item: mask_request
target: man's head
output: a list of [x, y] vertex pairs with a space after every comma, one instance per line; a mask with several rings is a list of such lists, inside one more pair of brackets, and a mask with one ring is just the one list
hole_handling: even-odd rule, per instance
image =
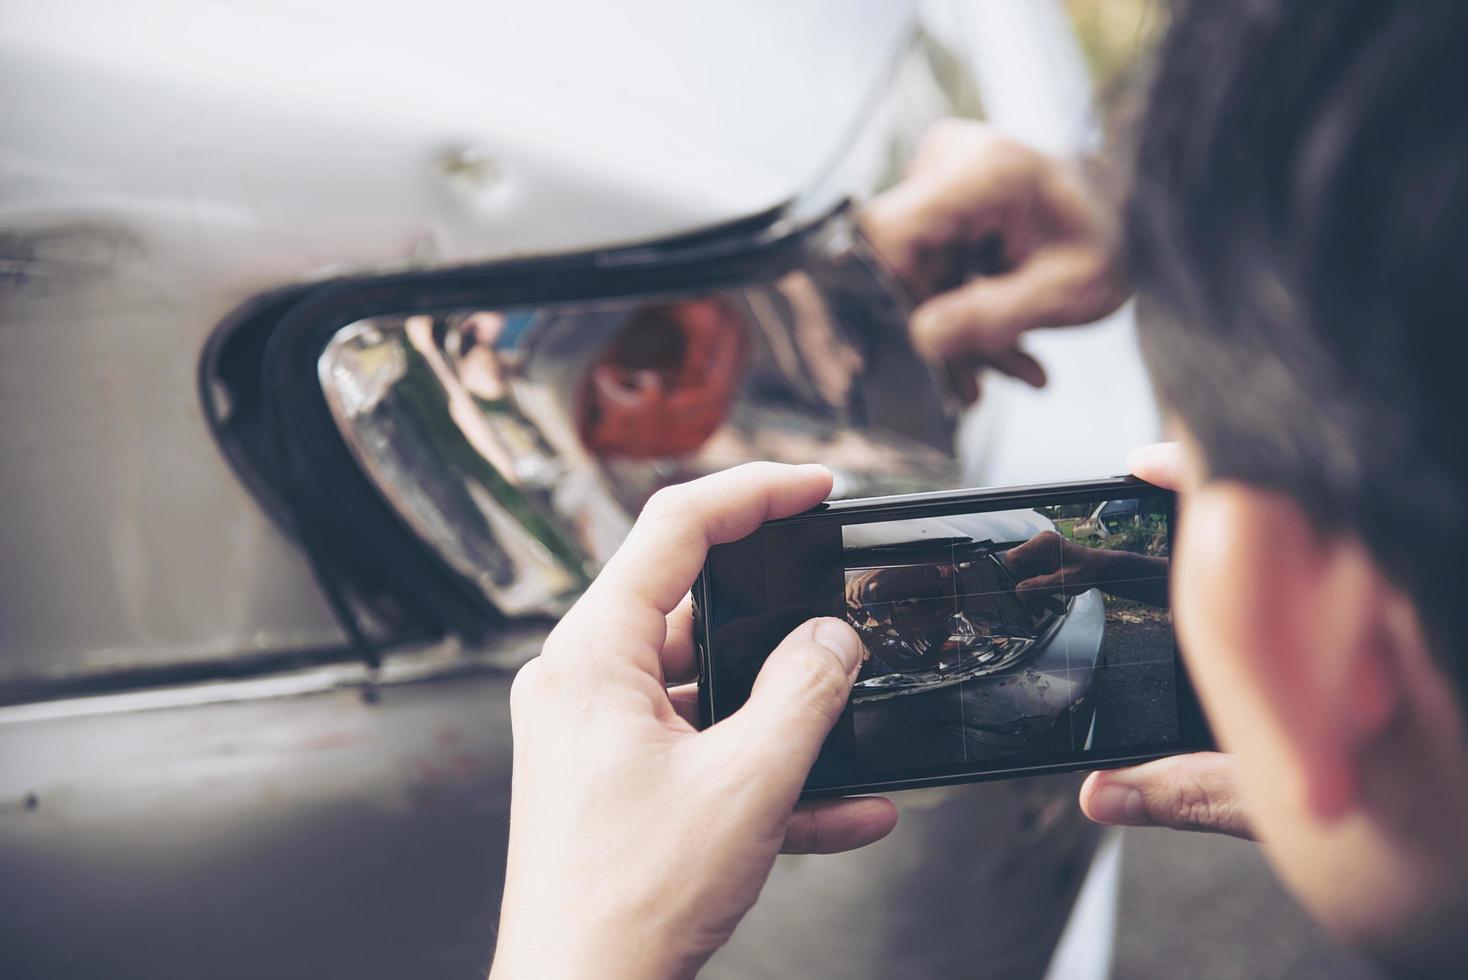
[[1256, 824], [1289, 882], [1325, 921], [1369, 941], [1404, 927], [1392, 917], [1417, 914], [1418, 897], [1447, 887], [1418, 857], [1394, 851], [1387, 838], [1438, 837], [1444, 875], [1461, 871], [1464, 792], [1463, 748], [1462, 720], [1468, 697], [1468, 456], [1463, 435], [1468, 403], [1460, 334], [1468, 327], [1468, 9], [1460, 0], [1301, 2], [1291, 0], [1181, 3], [1162, 51], [1141, 127], [1126, 218], [1129, 264], [1139, 292], [1143, 347], [1161, 399], [1185, 437], [1194, 462], [1183, 509], [1173, 582], [1180, 634], [1206, 706], [1226, 746], [1240, 754]]

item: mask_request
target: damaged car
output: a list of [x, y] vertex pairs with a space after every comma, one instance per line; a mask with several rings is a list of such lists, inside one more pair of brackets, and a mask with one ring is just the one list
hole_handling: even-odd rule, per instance
[[[1006, 551], [1055, 529], [1052, 521], [1034, 510], [962, 515], [850, 526], [843, 529], [847, 619], [863, 638], [866, 654], [852, 697], [855, 732], [875, 764], [921, 752], [925, 758], [988, 758], [1024, 752], [1090, 749], [1095, 729], [1094, 682], [1104, 664], [1105, 606], [1101, 592], [1093, 587], [1073, 595], [1022, 593], [1004, 561]], [[887, 704], [894, 699], [919, 701], [910, 707]]]
[[[0, 590], [0, 975], [33, 977], [456, 977], [482, 974], [494, 952], [510, 787], [509, 684], [659, 487], [753, 458], [828, 462], [843, 496], [934, 489], [964, 481], [958, 409], [906, 339], [907, 300], [859, 233], [859, 203], [894, 181], [929, 123], [945, 115], [1068, 120], [1070, 108], [1036, 106], [1041, 84], [1080, 59], [1058, 4], [993, 5], [957, 23], [946, 5], [873, 0], [784, 4], [349, 2], [68, 2], [16, 6], [0, 24], [0, 78], [12, 93], [0, 161], [0, 435], [4, 588]], [[976, 962], [1035, 977], [1049, 964], [1100, 839], [1071, 804], [1074, 779], [1001, 783], [926, 796], [902, 817], [907, 846], [779, 863], [758, 907], [703, 975], [967, 976]], [[1104, 974], [1110, 918], [1080, 960]], [[1017, 540], [1010, 531], [964, 527], [944, 534], [977, 542]], [[1044, 663], [1043, 622], [1023, 657]], [[1007, 839], [1005, 862], [971, 840]]]

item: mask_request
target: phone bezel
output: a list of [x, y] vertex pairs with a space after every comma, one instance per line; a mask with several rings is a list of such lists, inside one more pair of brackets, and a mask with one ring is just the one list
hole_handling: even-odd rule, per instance
[[[799, 514], [766, 523], [765, 527], [831, 520], [846, 525], [1023, 508], [1082, 501], [1113, 493], [1120, 497], [1165, 497], [1175, 502], [1176, 493], [1130, 476], [1094, 480], [983, 489], [955, 490], [826, 502]], [[980, 768], [959, 770], [947, 765], [944, 771], [897, 779], [882, 779], [805, 789], [803, 798], [832, 797], [984, 781], [1030, 775], [1122, 767], [1173, 755], [1213, 748], [1215, 744], [1179, 651], [1176, 665], [1179, 741], [1162, 747], [1129, 747], [1117, 753], [1044, 762], [1007, 765], [999, 759]], [[708, 558], [693, 590], [695, 652], [698, 670], [698, 695], [702, 722], [706, 726], [720, 719], [711, 681], [713, 649], [709, 626], [715, 597], [709, 593]], [[1170, 547], [1175, 554], [1177, 518], [1175, 504], [1170, 519]]]

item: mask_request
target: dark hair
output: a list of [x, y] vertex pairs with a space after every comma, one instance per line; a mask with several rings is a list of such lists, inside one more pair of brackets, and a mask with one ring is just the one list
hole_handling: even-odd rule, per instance
[[1468, 420], [1468, 366], [1460, 361], [1468, 324], [1468, 4], [1459, 0], [1334, 0], [1200, 0], [1175, 4], [1140, 124], [1126, 212], [1128, 262], [1140, 295], [1142, 346], [1160, 398], [1197, 438], [1212, 477], [1240, 480], [1288, 495], [1326, 532], [1355, 535], [1417, 607], [1430, 643], [1463, 694], [1468, 691], [1468, 488], [1463, 429]]

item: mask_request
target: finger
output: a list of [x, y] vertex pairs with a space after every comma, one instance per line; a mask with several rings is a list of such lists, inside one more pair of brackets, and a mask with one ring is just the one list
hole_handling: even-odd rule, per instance
[[972, 404], [978, 401], [980, 391], [979, 370], [982, 363], [966, 357], [947, 360], [945, 370], [954, 394], [965, 404]]
[[907, 223], [906, 208], [902, 199], [907, 194], [898, 186], [873, 198], [863, 210], [859, 220], [862, 232], [885, 265], [894, 272], [908, 290], [914, 290], [917, 284], [917, 241]]
[[694, 678], [697, 673], [694, 651], [692, 605], [692, 597], [688, 594], [666, 618], [667, 626], [661, 660], [665, 684], [680, 684]]
[[916, 172], [871, 201], [860, 216], [862, 231], [877, 253], [913, 295], [921, 299], [950, 284], [962, 263], [962, 249], [1003, 234], [1007, 212], [1013, 211], [1015, 172], [1004, 168], [996, 169], [987, 163], [977, 168], [936, 168], [930, 171]]
[[696, 730], [701, 727], [702, 717], [697, 684], [683, 684], [668, 689], [668, 696], [676, 714]]
[[1011, 349], [1022, 332], [1033, 328], [1077, 325], [1091, 322], [1115, 308], [1110, 285], [1095, 255], [1082, 247], [1054, 248], [1035, 254], [1010, 273], [976, 278], [957, 288], [938, 295], [920, 305], [911, 316], [910, 329], [914, 346], [925, 356], [934, 360], [966, 353], [991, 354]]
[[532, 709], [537, 675], [540, 665], [540, 658], [535, 657], [520, 666], [512, 680], [509, 695], [512, 728], [519, 729], [528, 725]]
[[699, 696], [699, 692], [696, 684], [687, 684], [668, 689], [669, 699], [677, 715], [691, 727], [696, 730], [702, 728], [702, 712]]
[[[990, 130], [963, 132], [964, 124], [941, 123], [930, 128], [904, 179], [871, 201], [862, 214], [863, 228], [878, 247], [889, 252], [907, 252], [946, 247], [960, 239], [975, 240], [1003, 230], [1006, 217], [1015, 211], [1014, 202], [1031, 185], [1043, 158], [1031, 150]], [[968, 143], [961, 153], [955, 153], [956, 143]]]
[[1005, 566], [1016, 578], [1023, 579], [1058, 571], [1062, 568], [1063, 552], [1063, 541], [1055, 531], [1043, 531], [1005, 552], [1003, 558]]
[[832, 854], [860, 848], [883, 838], [896, 826], [897, 810], [890, 800], [880, 797], [860, 797], [837, 800], [808, 801], [797, 805], [787, 825], [781, 852], [788, 854]]
[[1024, 575], [1028, 566], [1034, 564], [1029, 557], [1036, 546], [1034, 543], [1035, 539], [1031, 538], [1012, 547], [1002, 554], [1002, 560], [1006, 568], [1014, 575]]
[[1155, 485], [1170, 489], [1176, 489], [1180, 486], [1184, 461], [1181, 444], [1177, 442], [1164, 442], [1137, 447], [1128, 454], [1128, 469], [1134, 475]]
[[1026, 352], [1017, 347], [1010, 350], [991, 353], [980, 356], [965, 356], [947, 359], [943, 364], [953, 392], [964, 404], [973, 404], [978, 401], [982, 388], [981, 370], [988, 367], [1015, 378], [1035, 388], [1042, 388], [1047, 382], [1046, 372], [1040, 362]]
[[789, 516], [816, 505], [831, 491], [831, 472], [817, 463], [795, 466], [763, 462], [745, 464], [701, 479], [659, 490], [647, 503], [633, 529], [587, 593], [615, 597], [616, 601], [632, 598], [646, 601], [665, 615], [684, 597], [701, 568], [709, 546], [742, 539], [768, 520]]
[[1161, 826], [1175, 829], [1220, 833], [1251, 840], [1254, 836], [1238, 795], [1235, 759], [1224, 753], [1197, 753], [1170, 757], [1126, 769], [1092, 772], [1081, 788], [1080, 801], [1083, 812], [1098, 823], [1134, 826]]
[[1051, 573], [1028, 578], [1016, 584], [1015, 589], [1016, 593], [1053, 593], [1062, 591], [1064, 586], [1063, 576], [1059, 573]]
[[1042, 365], [1033, 356], [1016, 347], [1009, 350], [995, 352], [987, 355], [985, 359], [989, 365], [1000, 372], [1020, 380], [1034, 388], [1042, 388], [1046, 383], [1046, 373]]
[[512, 736], [512, 763], [520, 769], [531, 726], [540, 659], [536, 657], [523, 664], [516, 673], [512, 681], [509, 694]]
[[881, 258], [899, 277], [907, 288], [923, 295], [925, 282], [933, 277], [923, 274], [924, 258], [960, 239], [967, 216], [966, 208], [952, 203], [952, 189], [949, 183], [921, 174], [914, 174], [871, 200], [863, 210], [860, 221], [863, 233]]
[[751, 463], [660, 491], [649, 501], [629, 535], [594, 582], [556, 628], [544, 656], [551, 658], [588, 654], [613, 658], [646, 674], [661, 678], [661, 654], [668, 630], [667, 616], [685, 595], [701, 569], [709, 546], [744, 538], [766, 520], [788, 516], [816, 505], [831, 491], [831, 473], [821, 465], [792, 466], [770, 463]]
[[756, 678], [749, 699], [742, 707], [708, 731], [732, 743], [730, 751], [746, 758], [768, 787], [772, 805], [791, 805], [799, 793], [823, 743], [846, 704], [861, 662], [862, 644], [856, 632], [841, 619], [823, 618], [809, 621], [796, 628], [768, 657]]

